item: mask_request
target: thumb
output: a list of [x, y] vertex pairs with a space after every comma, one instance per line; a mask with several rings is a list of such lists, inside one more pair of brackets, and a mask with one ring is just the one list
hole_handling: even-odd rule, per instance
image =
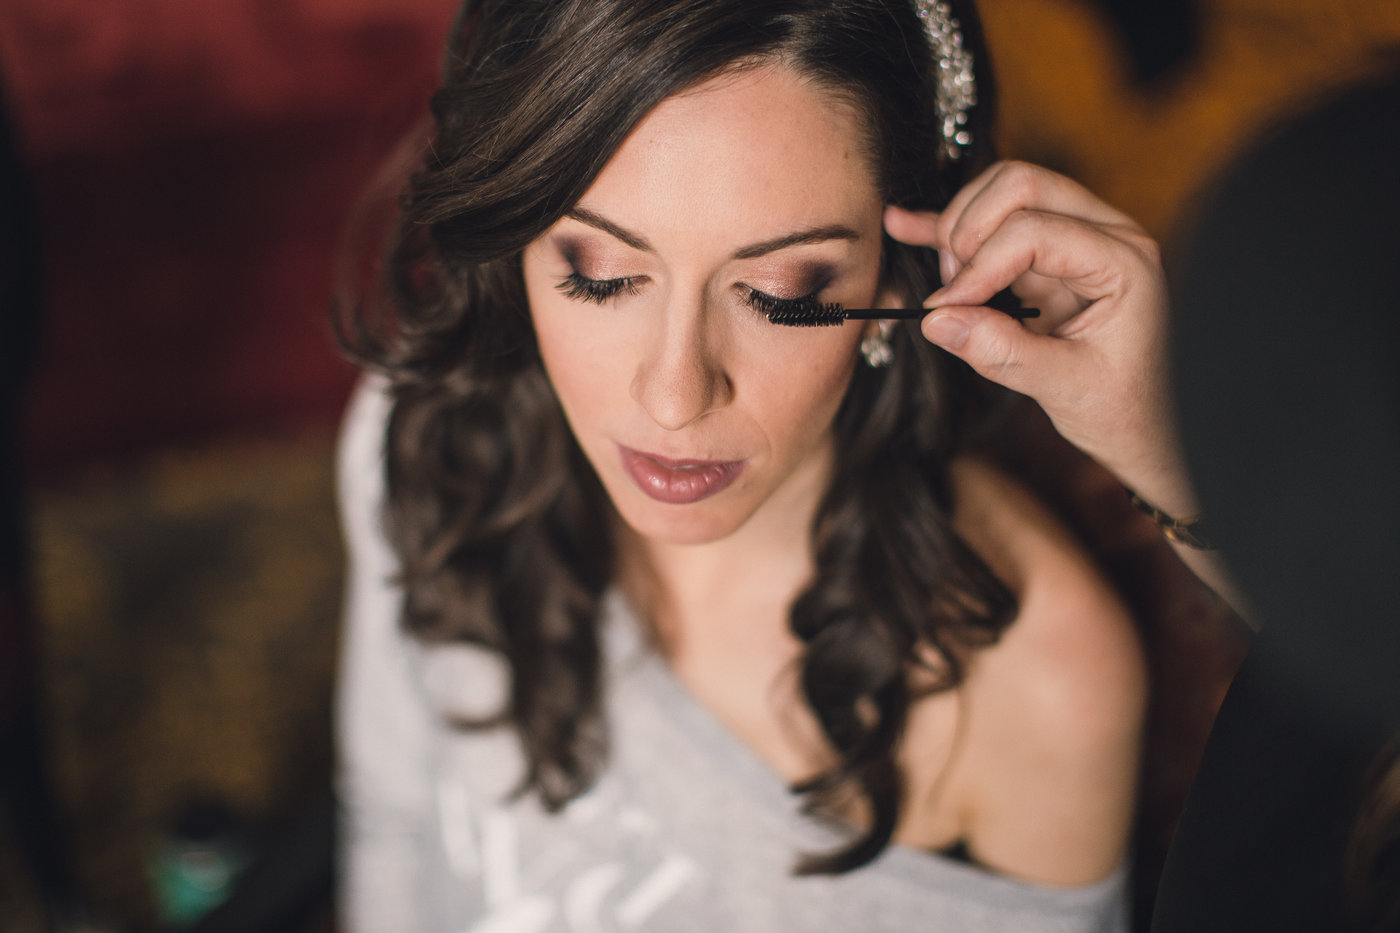
[[1054, 394], [1077, 367], [1071, 341], [1032, 332], [1008, 315], [985, 307], [964, 306], [939, 308], [925, 317], [920, 327], [925, 338], [963, 360], [985, 378], [1043, 402], [1046, 395]]

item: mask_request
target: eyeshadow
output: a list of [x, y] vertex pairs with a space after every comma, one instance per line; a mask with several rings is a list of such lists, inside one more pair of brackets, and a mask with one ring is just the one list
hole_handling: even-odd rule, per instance
[[832, 263], [807, 261], [794, 263], [774, 262], [774, 267], [765, 278], [749, 274], [744, 284], [780, 299], [799, 299], [818, 293], [828, 287], [838, 275], [838, 269]]

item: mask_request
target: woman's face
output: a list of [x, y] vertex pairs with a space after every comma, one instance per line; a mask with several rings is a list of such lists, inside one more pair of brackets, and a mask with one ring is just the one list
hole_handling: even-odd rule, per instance
[[624, 520], [643, 537], [688, 545], [723, 539], [758, 515], [806, 520], [829, 474], [832, 421], [853, 373], [862, 326], [792, 328], [770, 324], [762, 311], [766, 301], [815, 297], [863, 308], [878, 298], [882, 204], [865, 150], [863, 130], [854, 110], [780, 65], [721, 76], [663, 102], [638, 125], [571, 212], [529, 246], [522, 257], [525, 284], [543, 362], [572, 429]]

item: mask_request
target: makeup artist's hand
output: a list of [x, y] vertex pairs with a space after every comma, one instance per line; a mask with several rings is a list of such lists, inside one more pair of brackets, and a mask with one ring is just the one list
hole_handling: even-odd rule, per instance
[[[885, 227], [896, 240], [937, 249], [945, 285], [923, 303], [933, 311], [921, 323], [926, 338], [963, 359], [985, 377], [1037, 400], [1061, 434], [1159, 507], [1182, 516], [1197, 511], [1177, 441], [1166, 360], [1167, 297], [1157, 245], [1137, 224], [1064, 176], [1025, 163], [1003, 162], [992, 166], [961, 190], [941, 213], [886, 209]], [[1023, 323], [981, 304], [1008, 285], [1028, 307], [1040, 308], [1041, 316]]]

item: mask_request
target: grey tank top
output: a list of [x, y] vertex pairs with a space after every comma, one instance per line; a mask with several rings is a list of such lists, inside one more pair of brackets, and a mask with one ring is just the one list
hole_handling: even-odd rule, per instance
[[556, 814], [545, 813], [532, 796], [511, 797], [523, 767], [515, 737], [505, 731], [466, 732], [449, 725], [448, 716], [494, 711], [505, 687], [507, 674], [496, 657], [465, 647], [423, 649], [398, 632], [392, 558], [372, 520], [382, 486], [379, 450], [384, 412], [382, 396], [367, 388], [353, 405], [342, 444], [341, 489], [351, 561], [339, 710], [340, 786], [345, 812], [343, 922], [351, 933], [608, 933], [637, 930], [683, 933], [802, 931], [1037, 931], [1105, 933], [1128, 930], [1125, 869], [1087, 887], [1051, 887], [1014, 880], [935, 854], [892, 845], [872, 864], [841, 876], [797, 877], [791, 872], [799, 853], [827, 850], [844, 838], [798, 811], [798, 801], [756, 755], [689, 694], [645, 642], [623, 599], [610, 594], [603, 615], [610, 753], [606, 770], [594, 789]]

